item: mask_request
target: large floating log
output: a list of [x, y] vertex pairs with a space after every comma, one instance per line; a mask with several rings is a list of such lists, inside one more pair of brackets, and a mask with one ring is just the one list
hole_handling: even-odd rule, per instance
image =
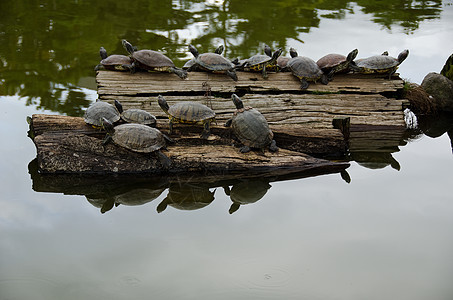
[[280, 149], [277, 153], [271, 153], [267, 150], [263, 153], [253, 151], [245, 154], [239, 152], [237, 148], [231, 145], [231, 140], [226, 137], [228, 129], [221, 127], [217, 128], [220, 135], [216, 135], [216, 131], [214, 127], [212, 137], [207, 141], [199, 139], [196, 131], [200, 129], [192, 126], [182, 126], [184, 135], [175, 137], [176, 143], [170, 145], [163, 151], [172, 161], [172, 165], [169, 170], [163, 169], [156, 155], [137, 153], [112, 144], [102, 145], [104, 133], [85, 124], [82, 118], [47, 115], [33, 115], [31, 122], [31, 135], [37, 148], [37, 157], [39, 170], [44, 173], [132, 173], [185, 172], [189, 171], [202, 172], [260, 172], [272, 169], [291, 169], [295, 171], [304, 171], [318, 168], [327, 169], [332, 168], [336, 170], [346, 168], [348, 163], [333, 163], [327, 160], [317, 159], [302, 153], [284, 149]]

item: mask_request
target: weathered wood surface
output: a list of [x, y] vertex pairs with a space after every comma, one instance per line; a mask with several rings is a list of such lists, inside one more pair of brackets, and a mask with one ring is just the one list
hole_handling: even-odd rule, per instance
[[[226, 75], [203, 72], [189, 72], [187, 79], [183, 80], [173, 74], [152, 73], [140, 72], [132, 74], [125, 72], [103, 71], [98, 71], [96, 78], [98, 85], [98, 95], [126, 95], [130, 96], [151, 95], [158, 93], [178, 92], [183, 93], [204, 92], [205, 90], [203, 83], [207, 82], [212, 92], [227, 93], [231, 93], [243, 90], [249, 92], [300, 92], [300, 81], [289, 72], [269, 73], [268, 79], [264, 80], [260, 73], [242, 72], [237, 72], [238, 77], [238, 81], [236, 82]], [[391, 81], [383, 76], [352, 74], [340, 75], [335, 76], [333, 81], [326, 85], [319, 83], [313, 84], [312, 82], [306, 91], [311, 92], [331, 92], [335, 93], [344, 92], [377, 93], [388, 92], [394, 92], [403, 87], [403, 80], [397, 77], [393, 77]]]
[[[175, 136], [176, 143], [170, 145], [163, 151], [172, 161], [172, 165], [169, 170], [163, 169], [155, 155], [136, 153], [113, 144], [103, 145], [102, 143], [105, 133], [92, 128], [84, 123], [82, 118], [42, 115], [33, 115], [31, 123], [31, 135], [37, 148], [37, 158], [40, 171], [46, 173], [127, 173], [140, 172], [154, 173], [163, 171], [174, 172], [185, 172], [189, 171], [202, 172], [210, 171], [225, 172], [259, 172], [271, 169], [291, 169], [295, 171], [310, 170], [316, 168], [335, 169], [335, 170], [347, 168], [348, 163], [334, 163], [324, 160], [314, 158], [302, 153], [284, 149], [280, 149], [277, 153], [271, 153], [267, 150], [263, 153], [253, 151], [245, 154], [239, 152], [237, 148], [231, 145], [231, 141], [228, 137], [217, 136], [214, 129], [211, 138], [207, 141], [200, 140], [196, 131], [199, 127], [183, 126], [184, 130], [196, 130], [189, 133], [185, 131], [183, 136]], [[219, 126], [220, 135], [226, 135], [227, 129]]]

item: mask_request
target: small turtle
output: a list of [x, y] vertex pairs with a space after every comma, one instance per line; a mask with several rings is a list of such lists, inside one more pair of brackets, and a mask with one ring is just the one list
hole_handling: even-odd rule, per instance
[[168, 116], [170, 120], [169, 123], [170, 135], [173, 131], [173, 123], [194, 124], [200, 124], [204, 126], [201, 138], [206, 139], [210, 136], [210, 123], [215, 121], [215, 112], [211, 109], [205, 105], [199, 103], [191, 102], [182, 102], [175, 104], [170, 107], [169, 106], [163, 96], [159, 94], [158, 99], [158, 104], [162, 109]]
[[354, 49], [349, 53], [347, 57], [341, 54], [328, 54], [319, 59], [316, 63], [321, 70], [328, 76], [329, 80], [332, 80], [334, 75], [337, 73], [346, 73], [350, 70], [349, 66], [351, 62], [355, 59], [358, 53], [358, 49]]
[[267, 70], [277, 71], [277, 66], [276, 62], [282, 51], [281, 47], [272, 54], [271, 48], [267, 45], [265, 45], [264, 51], [266, 55], [255, 55], [246, 60], [245, 61], [242, 68], [245, 71], [258, 72], [262, 73], [263, 78], [268, 78]]
[[199, 54], [198, 50], [192, 45], [189, 45], [189, 50], [194, 56], [195, 60], [195, 64], [189, 67], [188, 71], [191, 71], [195, 69], [199, 69], [205, 71], [216, 73], [226, 74], [236, 81], [238, 80], [237, 75], [235, 71], [235, 65], [230, 61], [221, 55], [216, 53], [205, 53]]
[[123, 111], [123, 107], [121, 103], [117, 100], [115, 100], [115, 106], [121, 115], [121, 119], [128, 123], [135, 123], [147, 125], [152, 127], [156, 127], [156, 117], [150, 113], [144, 110], [140, 109], [129, 109], [125, 111]]
[[84, 121], [88, 124], [95, 128], [102, 128], [102, 118], [106, 118], [109, 122], [114, 123], [120, 120], [120, 114], [118, 110], [111, 104], [97, 99], [97, 101], [90, 105], [85, 112], [84, 117]]
[[408, 57], [409, 52], [410, 51], [406, 49], [399, 54], [397, 58], [392, 57], [384, 54], [372, 56], [364, 59], [360, 59], [351, 64], [351, 69], [355, 72], [366, 74], [370, 74], [377, 73], [384, 74], [388, 73], [388, 77], [390, 80], [393, 74], [394, 74], [401, 63]]
[[265, 147], [269, 147], [270, 152], [275, 152], [279, 150], [274, 139], [273, 141], [273, 133], [270, 129], [266, 119], [259, 111], [253, 108], [249, 107], [244, 108], [243, 103], [239, 97], [235, 94], [232, 95], [232, 100], [235, 105], [237, 110], [234, 112], [233, 117], [226, 122], [224, 127], [232, 127], [233, 132], [243, 145], [240, 149], [240, 152], [244, 153], [248, 152], [253, 148], [261, 149], [263, 152]]
[[292, 73], [295, 76], [300, 79], [301, 85], [301, 89], [307, 89], [309, 85], [308, 81], [312, 81], [315, 82], [320, 79], [322, 84], [328, 84], [329, 81], [327, 77], [318, 66], [315, 61], [310, 58], [302, 56], [299, 56], [294, 48], [290, 48], [290, 53], [292, 58], [287, 62], [287, 67]]
[[[196, 65], [196, 60], [195, 58], [191, 58], [190, 60], [186, 62], [182, 68], [182, 69], [186, 70], [190, 68], [191, 68], [191, 71], [197, 71], [198, 69]], [[224, 50], [224, 46], [222, 45], [219, 46], [219, 47], [215, 49], [214, 53], [221, 55], [222, 54]]]
[[115, 127], [113, 125], [110, 121], [103, 117], [103, 128], [107, 131], [107, 135], [104, 141], [104, 145], [111, 141], [115, 144], [135, 152], [144, 153], [156, 153], [161, 164], [167, 169], [171, 164], [171, 160], [159, 150], [166, 148], [166, 140], [172, 143], [172, 140], [163, 134], [157, 129], [142, 124], [128, 123], [119, 125]]
[[145, 70], [152, 71], [173, 73], [177, 75], [182, 79], [184, 79], [188, 76], [186, 71], [176, 67], [170, 58], [161, 53], [157, 51], [151, 50], [140, 50], [136, 51], [134, 47], [126, 40], [122, 40], [123, 46], [130, 55], [133, 61], [133, 72], [135, 71], [135, 67]]
[[101, 46], [100, 51], [100, 55], [102, 60], [100, 62], [95, 68], [95, 71], [102, 69], [117, 71], [131, 71], [132, 67], [132, 60], [129, 56], [115, 54], [108, 56], [105, 48]]

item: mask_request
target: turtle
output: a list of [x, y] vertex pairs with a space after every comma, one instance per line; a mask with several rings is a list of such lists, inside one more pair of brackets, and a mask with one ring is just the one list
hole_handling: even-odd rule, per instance
[[[196, 61], [195, 57], [193, 58], [190, 59], [190, 60], [186, 62], [182, 68], [182, 69], [186, 70], [190, 68], [191, 68], [191, 71], [197, 71], [197, 66], [195, 66], [196, 62], [194, 61]], [[224, 46], [222, 45], [221, 45], [215, 49], [214, 53], [221, 55], [222, 54], [224, 50]]]
[[133, 64], [132, 72], [135, 72], [135, 68], [137, 67], [144, 70], [153, 71], [173, 73], [177, 75], [182, 79], [184, 79], [188, 76], [186, 71], [176, 67], [170, 58], [160, 52], [152, 50], [140, 50], [136, 51], [134, 47], [127, 41], [123, 39], [122, 42], [123, 46], [130, 55], [133, 61], [132, 66]]
[[258, 72], [262, 73], [263, 78], [268, 78], [267, 70], [277, 71], [277, 66], [276, 62], [282, 51], [281, 47], [272, 54], [271, 48], [266, 44], [264, 48], [265, 55], [254, 55], [245, 61], [242, 67], [244, 71]]
[[388, 73], [388, 77], [390, 80], [393, 74], [394, 74], [401, 63], [407, 58], [409, 54], [409, 50], [407, 49], [398, 54], [398, 59], [384, 54], [372, 56], [364, 59], [360, 59], [356, 61], [350, 65], [352, 70], [359, 73], [366, 74], [370, 74], [377, 73], [384, 74]]
[[351, 62], [355, 59], [358, 53], [358, 49], [354, 49], [346, 56], [339, 54], [333, 53], [325, 55], [316, 62], [319, 68], [327, 75], [329, 80], [332, 80], [334, 75], [337, 73], [346, 73], [350, 70], [349, 66]]
[[226, 122], [224, 126], [227, 127], [232, 127], [233, 132], [235, 135], [243, 145], [240, 149], [241, 153], [249, 152], [253, 147], [263, 151], [267, 146], [272, 153], [278, 151], [275, 140], [273, 140], [273, 133], [269, 127], [268, 123], [264, 116], [257, 110], [251, 107], [244, 107], [242, 100], [235, 94], [232, 94], [232, 100], [235, 105], [237, 110], [234, 112], [233, 117]]
[[160, 162], [164, 168], [168, 168], [171, 164], [171, 160], [159, 150], [166, 148], [166, 141], [173, 142], [172, 140], [157, 129], [143, 124], [130, 123], [122, 124], [114, 127], [112, 123], [104, 117], [103, 119], [102, 126], [108, 132], [103, 143], [105, 145], [111, 141], [117, 145], [138, 153], [156, 153]]
[[230, 207], [229, 211], [230, 215], [239, 209], [241, 205], [251, 204], [256, 202], [263, 198], [267, 192], [271, 187], [269, 180], [263, 179], [251, 179], [249, 180], [245, 180], [234, 184], [230, 190], [229, 186], [224, 187], [225, 194], [228, 195], [233, 203]]
[[123, 107], [121, 103], [117, 100], [114, 101], [116, 107], [120, 114], [122, 120], [128, 123], [135, 123], [147, 125], [152, 127], [156, 127], [156, 117], [150, 113], [144, 110], [140, 109], [136, 109], [132, 108], [125, 111], [123, 111]]
[[132, 63], [132, 59], [130, 57], [123, 55], [115, 54], [108, 56], [107, 53], [106, 49], [104, 47], [100, 47], [100, 51], [99, 51], [101, 58], [101, 60], [99, 64], [95, 67], [95, 71], [97, 71], [103, 69], [117, 71], [130, 71], [133, 67]]
[[111, 104], [97, 99], [97, 101], [90, 105], [85, 112], [84, 117], [85, 122], [93, 127], [98, 129], [102, 128], [102, 118], [106, 118], [109, 122], [114, 123], [120, 120], [120, 114], [118, 110]]
[[292, 58], [284, 56], [279, 56], [276, 63], [279, 71], [283, 71], [284, 72], [289, 70], [286, 68], [288, 61]]
[[312, 81], [315, 82], [320, 79], [322, 84], [328, 84], [329, 81], [327, 77], [318, 66], [315, 61], [308, 57], [302, 56], [298, 56], [297, 52], [294, 48], [290, 48], [290, 54], [292, 58], [287, 62], [287, 67], [292, 73], [295, 76], [300, 79], [301, 85], [301, 89], [307, 89], [309, 85], [308, 81]]
[[226, 74], [236, 81], [238, 80], [237, 75], [235, 71], [235, 65], [230, 61], [221, 55], [216, 53], [204, 53], [200, 54], [194, 45], [189, 45], [189, 50], [193, 55], [195, 59], [195, 64], [189, 67], [187, 71], [191, 71], [195, 69], [198, 69], [209, 72]]
[[194, 124], [201, 124], [204, 128], [201, 135], [201, 138], [206, 139], [210, 136], [210, 123], [215, 121], [215, 112], [210, 108], [205, 105], [198, 103], [187, 101], [189, 102], [182, 102], [169, 106], [166, 101], [162, 95], [158, 95], [158, 104], [162, 109], [168, 116], [170, 120], [169, 123], [169, 130], [171, 135], [173, 131], [173, 123]]

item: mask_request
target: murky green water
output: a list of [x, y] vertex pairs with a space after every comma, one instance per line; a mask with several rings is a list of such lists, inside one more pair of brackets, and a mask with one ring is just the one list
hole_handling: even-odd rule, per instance
[[262, 178], [246, 182], [233, 180], [219, 181], [196, 178], [204, 184], [184, 181], [170, 185], [167, 178], [112, 178], [42, 177], [34, 172], [35, 147], [27, 135], [26, 117], [36, 112], [82, 116], [84, 109], [97, 98], [93, 67], [99, 62], [99, 47], [103, 46], [111, 53], [125, 53], [119, 40], [126, 38], [139, 47], [163, 51], [180, 66], [191, 57], [186, 45], [191, 42], [207, 52], [224, 43], [226, 57], [248, 57], [267, 43], [273, 47], [294, 48], [315, 60], [330, 52], [346, 53], [358, 47], [359, 58], [388, 51], [395, 56], [404, 49], [410, 49], [410, 56], [398, 69], [403, 78], [419, 84], [428, 72], [439, 72], [453, 48], [453, 1], [403, 1], [355, 2], [337, 1], [304, 3], [297, 1], [31, 1], [0, 1], [0, 8], [0, 231], [0, 299], [399, 299], [452, 299], [453, 205], [450, 189], [453, 163], [451, 141], [447, 133], [453, 127], [451, 119], [423, 125], [424, 134], [404, 133], [401, 139], [388, 136], [372, 154], [355, 151], [348, 173], [352, 181], [348, 184], [337, 174], [300, 178]]

